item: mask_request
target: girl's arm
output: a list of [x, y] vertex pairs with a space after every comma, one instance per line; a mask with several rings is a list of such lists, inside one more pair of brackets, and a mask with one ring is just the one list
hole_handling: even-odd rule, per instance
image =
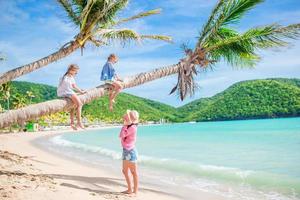
[[79, 88], [79, 86], [78, 88], [76, 84], [72, 84], [72, 87], [78, 92], [82, 94], [86, 93], [86, 91]]
[[124, 138], [128, 136], [129, 134], [129, 132], [127, 126], [123, 126], [120, 133], [119, 137], [122, 138]]
[[117, 81], [121, 81], [122, 82], [123, 81], [116, 73], [114, 76]]
[[131, 135], [136, 133], [137, 129], [135, 126], [131, 126], [130, 128], [127, 128], [127, 126], [123, 126], [122, 131], [121, 129], [120, 136], [118, 137], [123, 138], [124, 138]]

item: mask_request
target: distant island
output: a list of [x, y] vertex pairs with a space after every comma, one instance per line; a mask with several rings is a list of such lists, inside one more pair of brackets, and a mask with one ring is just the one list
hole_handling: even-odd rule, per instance
[[[273, 79], [266, 79], [243, 81], [234, 84], [222, 92], [208, 98], [201, 98], [185, 105], [177, 108], [155, 101], [125, 93], [119, 94], [113, 114], [108, 109], [108, 101], [107, 97], [103, 97], [92, 102], [84, 106], [83, 111], [83, 115], [89, 123], [105, 122], [106, 123], [119, 123], [122, 115], [126, 109], [135, 109], [139, 111], [141, 115], [141, 121], [154, 123], [161, 122], [215, 121], [226, 120], [256, 119], [267, 118], [290, 117], [300, 116], [300, 79], [296, 79], [275, 78]], [[1, 97], [0, 104], [3, 110], [10, 106], [10, 109], [24, 106], [29, 104], [41, 102], [57, 98], [56, 93], [56, 87], [47, 85], [20, 81], [13, 81], [11, 85], [11, 95], [9, 99]], [[49, 117], [43, 117], [38, 123], [46, 123], [50, 121], [56, 121], [56, 123], [63, 123], [67, 122], [68, 118], [67, 114], [62, 112]]]

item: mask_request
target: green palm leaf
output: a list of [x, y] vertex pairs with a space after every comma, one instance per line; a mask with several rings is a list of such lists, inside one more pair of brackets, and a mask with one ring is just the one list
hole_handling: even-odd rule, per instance
[[204, 43], [208, 41], [216, 35], [220, 29], [220, 28], [224, 27], [233, 23], [237, 23], [245, 14], [255, 6], [258, 4], [263, 2], [265, 0], [220, 0], [219, 2], [213, 11], [213, 12], [207, 23], [204, 27], [203, 31], [202, 31], [198, 41], [198, 46], [200, 46]]
[[229, 28], [229, 25], [238, 23], [243, 16], [250, 10], [265, 0], [219, 0], [207, 22], [203, 27], [194, 50], [190, 49], [185, 49], [186, 56], [180, 63], [182, 69], [178, 76], [178, 82], [175, 88], [172, 92], [177, 89], [180, 94], [182, 100], [187, 94], [193, 94], [193, 90], [189, 89], [192, 84], [195, 73], [190, 76], [191, 72], [195, 71], [195, 66], [199, 66], [204, 69], [208, 67], [213, 69], [215, 63], [218, 62], [223, 61], [234, 67], [254, 67], [260, 59], [257, 53], [258, 50], [280, 47], [288, 45], [289, 43], [288, 39], [296, 39], [300, 37], [300, 24], [293, 24], [285, 27], [276, 24], [253, 28], [243, 33], [240, 33], [232, 28]]
[[208, 20], [205, 25], [204, 25], [199, 38], [197, 46], [199, 46], [202, 40], [204, 39], [214, 26], [215, 22], [217, 17], [221, 11], [222, 7], [223, 7], [226, 0], [220, 0], [215, 7], [212, 12]]
[[109, 3], [103, 5], [105, 6], [103, 10], [97, 10], [91, 18], [94, 19], [92, 23], [93, 24], [97, 25], [97, 27], [105, 27], [105, 25], [112, 23], [118, 12], [126, 7], [128, 3], [128, 0], [113, 0], [115, 1], [109, 0]]
[[87, 4], [87, 0], [72, 0], [73, 5], [76, 6], [77, 11], [81, 13], [82, 11], [86, 5]]
[[260, 49], [274, 48], [288, 45], [288, 42], [284, 40], [288, 38], [295, 39], [300, 37], [300, 24], [295, 24], [285, 27], [274, 24], [266, 26], [254, 28], [249, 30], [242, 34], [238, 34], [238, 33], [226, 28], [219, 31], [219, 35], [209, 42], [204, 45], [204, 47], [208, 53], [208, 55], [211, 59], [219, 61], [219, 60], [223, 60], [227, 62], [233, 66], [247, 66], [251, 67], [255, 65], [260, 58], [255, 52]]
[[99, 41], [102, 41], [107, 44], [117, 40], [121, 42], [123, 45], [127, 43], [127, 42], [131, 42], [134, 41], [139, 43], [140, 42], [144, 39], [148, 39], [161, 40], [169, 42], [171, 41], [171, 38], [167, 36], [159, 35], [141, 35], [134, 31], [130, 29], [102, 29], [98, 31], [98, 33], [94, 36], [97, 36]]
[[79, 26], [80, 22], [79, 18], [76, 13], [73, 9], [72, 4], [67, 0], [58, 0], [59, 3], [63, 6], [69, 17], [77, 26], [78, 24]]
[[80, 28], [82, 30], [85, 28], [88, 17], [94, 4], [95, 2], [96, 4], [96, 0], [88, 0], [86, 5], [83, 8], [81, 12], [81, 16], [80, 17], [81, 21], [81, 25]]
[[230, 47], [232, 45], [239, 44], [252, 49], [263, 49], [267, 48], [274, 47], [284, 46], [288, 44], [284, 39], [288, 38], [295, 39], [300, 37], [300, 24], [295, 24], [283, 27], [279, 25], [273, 24], [275, 25], [268, 25], [263, 27], [259, 27], [251, 29], [240, 35], [235, 36], [224, 39], [217, 42], [213, 45], [206, 47], [207, 51], [211, 51], [215, 49], [222, 48]]
[[222, 26], [227, 25], [233, 23], [237, 23], [245, 14], [246, 13], [258, 4], [259, 4], [265, 1], [263, 0], [229, 0], [224, 8], [225, 13], [218, 19], [221, 20], [217, 23]]
[[159, 40], [167, 42], [172, 42], [172, 37], [168, 36], [160, 35], [141, 35], [141, 37], [140, 35], [141, 39], [150, 39]]
[[149, 16], [157, 14], [160, 14], [161, 13], [161, 9], [153, 9], [155, 10], [151, 10], [139, 13], [136, 15], [132, 16], [128, 18], [125, 18], [113, 23], [112, 25], [116, 26], [120, 24], [125, 23], [129, 21], [131, 21], [137, 19], [143, 18]]
[[[137, 19], [160, 13], [161, 11], [160, 9], [156, 9], [142, 12], [136, 15], [126, 18], [118, 20], [115, 19], [119, 11], [123, 9], [127, 4], [129, 0], [72, 0], [73, 8], [81, 13], [78, 18], [80, 21], [80, 33], [75, 37], [82, 47], [88, 40], [97, 46], [99, 46], [110, 43], [114, 39], [124, 42], [134, 40], [139, 41], [142, 39], [150, 39], [161, 40], [165, 41], [170, 42], [171, 38], [167, 36], [157, 35], [141, 35], [137, 34], [134, 30], [124, 29], [113, 29], [113, 27], [126, 22]], [[59, 0], [62, 1], [67, 2], [70, 7], [71, 3], [66, 0]], [[126, 35], [128, 37], [126, 40]], [[66, 3], [63, 5], [67, 5]]]

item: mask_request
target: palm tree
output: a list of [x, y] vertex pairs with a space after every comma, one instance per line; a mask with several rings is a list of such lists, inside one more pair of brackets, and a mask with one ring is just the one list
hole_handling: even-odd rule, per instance
[[[199, 69], [213, 68], [216, 63], [223, 60], [233, 67], [241, 66], [246, 67], [253, 67], [259, 61], [260, 57], [256, 52], [259, 50], [285, 46], [289, 44], [286, 39], [297, 39], [300, 35], [300, 24], [294, 24], [286, 26], [282, 26], [275, 24], [252, 28], [242, 33], [228, 27], [233, 23], [237, 24], [245, 13], [263, 1], [261, 0], [220, 0], [213, 10], [211, 15], [201, 31], [196, 45], [193, 50], [184, 46], [186, 56], [176, 64], [156, 69], [149, 72], [139, 74], [128, 79], [124, 84], [125, 88], [137, 86], [150, 81], [178, 73], [178, 84], [172, 89], [171, 93], [177, 90], [182, 100], [188, 95], [192, 95], [195, 91], [196, 85], [193, 80]], [[0, 128], [24, 120], [34, 119], [42, 116], [70, 109], [73, 105], [69, 100], [53, 100], [34, 105], [0, 114]], [[89, 91], [85, 94], [80, 96], [81, 101], [85, 104], [104, 95], [107, 85], [102, 85]]]
[[160, 9], [151, 10], [143, 12], [128, 18], [121, 19], [117, 19], [117, 14], [126, 7], [128, 0], [57, 0], [66, 12], [71, 22], [79, 28], [79, 33], [74, 38], [74, 40], [67, 43], [61, 47], [58, 51], [31, 63], [18, 67], [0, 75], [0, 85], [23, 75], [31, 72], [69, 55], [80, 48], [83, 49], [88, 42], [97, 47], [112, 44], [110, 43], [117, 40], [124, 44], [133, 41], [140, 41], [146, 39], [162, 40], [170, 42], [171, 38], [167, 36], [157, 35], [141, 35], [133, 30], [120, 27], [125, 23], [137, 19], [160, 13]]

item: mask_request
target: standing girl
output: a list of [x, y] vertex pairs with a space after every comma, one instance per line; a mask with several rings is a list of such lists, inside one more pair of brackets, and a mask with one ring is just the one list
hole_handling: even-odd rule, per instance
[[[137, 151], [135, 147], [136, 140], [137, 136], [137, 127], [139, 118], [139, 114], [137, 111], [133, 110], [134, 111], [127, 110], [126, 114], [123, 117], [124, 125], [121, 130], [119, 137], [120, 137], [123, 150], [122, 158], [123, 162], [123, 167], [122, 171], [125, 177], [127, 185], [127, 190], [122, 193], [130, 194], [134, 193], [136, 195], [138, 191], [138, 183], [137, 162]], [[133, 191], [131, 181], [129, 175], [129, 170], [133, 178]]]
[[[84, 94], [85, 92], [86, 91], [82, 90], [76, 86], [75, 80], [74, 78], [77, 73], [78, 73], [79, 68], [76, 64], [72, 64], [68, 67], [67, 71], [61, 79], [59, 85], [57, 89], [57, 96], [59, 97], [66, 98], [70, 98], [75, 105], [75, 108], [70, 109], [70, 122], [71, 128], [76, 131], [78, 126], [80, 128], [84, 129], [84, 127], [81, 121], [81, 117], [82, 103], [78, 96], [74, 91], [75, 90], [81, 94]], [[77, 123], [77, 127], [76, 127], [74, 123], [74, 109], [76, 109]]]
[[105, 83], [111, 84], [113, 88], [113, 89], [109, 91], [109, 108], [111, 112], [113, 109], [113, 104], [115, 103], [115, 99], [118, 94], [119, 93], [120, 93], [123, 87], [122, 85], [122, 81], [115, 72], [113, 65], [114, 64], [118, 62], [118, 57], [114, 54], [110, 54], [105, 65], [103, 67], [101, 74], [101, 81], [105, 81]]

